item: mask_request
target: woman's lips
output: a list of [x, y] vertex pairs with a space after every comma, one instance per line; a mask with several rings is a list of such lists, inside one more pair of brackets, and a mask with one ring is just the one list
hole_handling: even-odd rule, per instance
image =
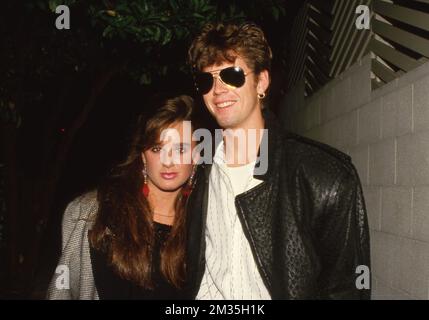
[[170, 173], [161, 173], [162, 178], [166, 179], [167, 180], [171, 180], [175, 178], [178, 174], [176, 172], [172, 172]]

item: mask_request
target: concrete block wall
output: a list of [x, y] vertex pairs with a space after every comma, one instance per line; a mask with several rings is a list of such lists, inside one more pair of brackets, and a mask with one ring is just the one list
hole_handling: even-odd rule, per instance
[[369, 221], [371, 241], [372, 279], [373, 299], [429, 299], [429, 62], [390, 83], [372, 92], [370, 86], [371, 58], [369, 54], [309, 98], [303, 98], [304, 85], [300, 84], [285, 97], [280, 116], [284, 124], [288, 129], [316, 140], [329, 144], [350, 155], [359, 173], [365, 197]]

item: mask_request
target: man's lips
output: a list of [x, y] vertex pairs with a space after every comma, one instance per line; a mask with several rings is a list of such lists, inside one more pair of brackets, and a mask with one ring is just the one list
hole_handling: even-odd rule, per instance
[[169, 173], [163, 172], [165, 173], [161, 173], [162, 178], [167, 179], [165, 180], [170, 180], [175, 178], [178, 174], [175, 172], [167, 172]]
[[237, 101], [233, 100], [225, 100], [223, 101], [215, 101], [214, 104], [216, 107], [216, 108], [221, 109], [230, 107]]

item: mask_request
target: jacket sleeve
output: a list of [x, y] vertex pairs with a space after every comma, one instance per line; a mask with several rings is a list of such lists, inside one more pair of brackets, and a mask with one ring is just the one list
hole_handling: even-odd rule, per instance
[[325, 299], [369, 299], [371, 294], [370, 283], [370, 252], [368, 222], [360, 181], [354, 166], [350, 163], [338, 178], [331, 189], [326, 207], [320, 225], [318, 237], [320, 241], [318, 245], [320, 250], [319, 255], [321, 263], [321, 271], [319, 279], [320, 298]]
[[87, 234], [91, 224], [91, 217], [92, 213], [96, 212], [96, 197], [94, 193], [88, 193], [72, 201], [67, 207], [64, 213], [62, 224], [62, 251], [58, 264], [50, 282], [47, 293], [47, 299], [54, 300], [60, 299], [64, 300], [71, 299], [99, 299], [95, 286], [93, 278], [89, 247]]

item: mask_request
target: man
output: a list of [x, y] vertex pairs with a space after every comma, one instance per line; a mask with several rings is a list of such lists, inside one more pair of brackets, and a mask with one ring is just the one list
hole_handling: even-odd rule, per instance
[[[189, 51], [190, 62], [195, 71], [196, 86], [208, 110], [225, 132], [223, 141], [216, 146], [213, 164], [201, 166], [190, 202], [187, 269], [191, 289], [197, 299], [355, 299], [370, 298], [370, 289], [357, 289], [358, 266], [369, 266], [369, 240], [367, 220], [359, 178], [348, 156], [328, 146], [288, 133], [281, 129], [274, 115], [264, 108], [262, 102], [269, 88], [271, 51], [261, 29], [253, 24], [233, 25], [216, 24], [206, 26], [193, 42]], [[244, 132], [244, 141], [249, 149], [243, 157], [243, 147], [233, 139]], [[263, 166], [263, 162], [267, 163], [266, 170], [256, 170]], [[267, 152], [262, 152], [267, 141]], [[252, 134], [256, 143], [250, 143]], [[243, 161], [237, 159], [237, 152]]]

